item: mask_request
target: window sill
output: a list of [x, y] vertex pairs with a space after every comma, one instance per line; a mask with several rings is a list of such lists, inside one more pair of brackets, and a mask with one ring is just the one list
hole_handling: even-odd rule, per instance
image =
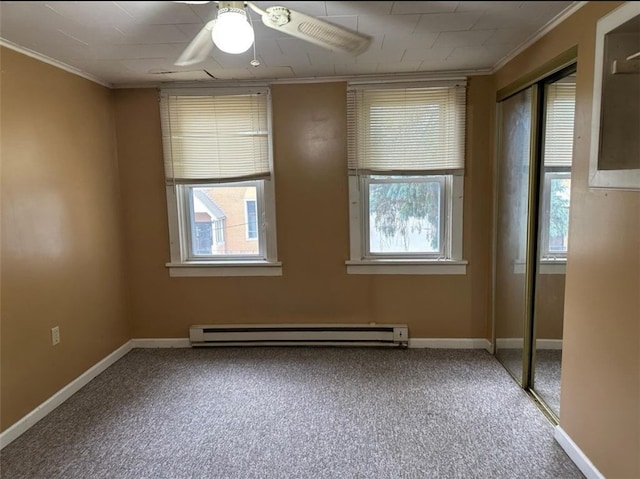
[[540, 274], [566, 274], [566, 259], [549, 259], [547, 260], [542, 260], [539, 265], [539, 270]]
[[465, 275], [468, 261], [462, 260], [360, 260], [358, 261], [350, 260], [346, 262], [348, 274], [376, 274], [399, 275]]
[[225, 276], [229, 277], [248, 276], [282, 276], [282, 262], [252, 261], [236, 261], [234, 262], [200, 262], [178, 263], [167, 263], [165, 267], [169, 268], [169, 273], [171, 277], [204, 277]]
[[[547, 275], [550, 274], [566, 274], [566, 259], [555, 259], [551, 260], [541, 260], [539, 264], [539, 268], [538, 270], [539, 274]], [[520, 260], [514, 261], [514, 274], [525, 274], [525, 262]]]

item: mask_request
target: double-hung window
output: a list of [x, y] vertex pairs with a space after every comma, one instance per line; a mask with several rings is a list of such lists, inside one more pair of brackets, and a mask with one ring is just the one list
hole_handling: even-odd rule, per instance
[[547, 85], [545, 92], [545, 121], [543, 159], [541, 230], [540, 241], [540, 259], [543, 264], [566, 261], [570, 202], [571, 170], [573, 151], [574, 121], [575, 109], [575, 76], [572, 75], [556, 82]]
[[467, 262], [462, 259], [462, 224], [465, 141], [466, 86], [463, 81], [444, 84], [400, 85], [351, 85], [348, 90], [348, 153], [350, 220], [350, 260], [346, 262], [348, 272], [354, 274], [465, 274]]
[[171, 261], [168, 265], [171, 276], [250, 275], [281, 275], [281, 266], [276, 257], [275, 210], [271, 147], [269, 90], [257, 88], [250, 90], [162, 90], [160, 99], [164, 157], [171, 250]]

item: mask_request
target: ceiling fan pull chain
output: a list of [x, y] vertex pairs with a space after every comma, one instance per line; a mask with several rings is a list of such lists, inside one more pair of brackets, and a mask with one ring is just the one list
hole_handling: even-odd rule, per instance
[[[253, 58], [250, 62], [250, 66], [257, 67], [261, 64], [259, 60], [257, 60], [256, 55], [256, 42], [254, 39], [253, 46]], [[252, 29], [254, 29], [254, 27], [252, 19], [250, 12], [246, 12]]]

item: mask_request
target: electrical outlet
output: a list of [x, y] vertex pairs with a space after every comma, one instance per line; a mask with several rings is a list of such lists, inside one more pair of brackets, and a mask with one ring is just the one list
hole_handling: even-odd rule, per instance
[[52, 344], [55, 345], [59, 344], [60, 342], [60, 335], [59, 326], [56, 326], [51, 329], [52, 340]]

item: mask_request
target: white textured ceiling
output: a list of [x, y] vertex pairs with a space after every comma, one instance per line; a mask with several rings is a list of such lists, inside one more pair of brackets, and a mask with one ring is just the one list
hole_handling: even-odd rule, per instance
[[312, 1], [253, 2], [262, 8], [273, 5], [281, 5], [369, 35], [374, 39], [367, 52], [356, 57], [332, 52], [265, 27], [257, 15], [251, 12], [255, 27], [257, 56], [261, 63], [259, 67], [251, 67], [252, 51], [239, 55], [226, 54], [214, 48], [207, 60], [197, 66], [177, 67], [172, 64], [205, 23], [215, 16], [215, 3], [191, 5], [166, 1], [76, 2], [55, 2], [1, 1], [0, 6], [0, 38], [11, 44], [22, 47], [70, 66], [103, 82], [115, 86], [146, 84], [174, 80], [209, 80], [298, 78], [491, 69], [498, 62], [525, 42], [573, 3], [565, 1], [494, 1], [490, 2], [460, 1]]

